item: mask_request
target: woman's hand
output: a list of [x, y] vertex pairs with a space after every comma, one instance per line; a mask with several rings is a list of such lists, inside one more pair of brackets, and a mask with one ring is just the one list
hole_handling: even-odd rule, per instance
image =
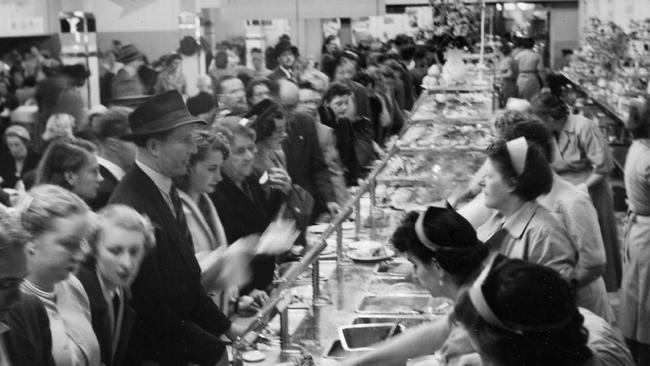
[[257, 289], [253, 289], [249, 294], [249, 296], [253, 299], [254, 303], [260, 307], [264, 306], [269, 300], [269, 298], [268, 294], [264, 291]]
[[465, 329], [457, 326], [455, 326], [451, 331], [447, 339], [441, 348], [441, 352], [445, 357], [448, 362], [463, 355], [464, 355], [476, 352], [470, 342], [469, 337]]
[[282, 192], [287, 194], [291, 188], [292, 181], [288, 174], [285, 170], [278, 168], [271, 168], [269, 175], [269, 183], [271, 188]]

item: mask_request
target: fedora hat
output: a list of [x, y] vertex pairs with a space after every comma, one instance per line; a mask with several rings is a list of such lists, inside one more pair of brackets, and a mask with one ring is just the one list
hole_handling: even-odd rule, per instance
[[142, 54], [133, 44], [129, 44], [121, 47], [118, 53], [117, 57], [117, 61], [124, 64], [128, 63], [140, 58], [144, 58], [144, 54]]
[[176, 90], [170, 90], [152, 97], [134, 110], [128, 117], [131, 133], [120, 137], [123, 139], [131, 141], [136, 139], [171, 130], [180, 126], [193, 123], [208, 124], [203, 120], [190, 114], [180, 93]]
[[64, 65], [61, 70], [61, 73], [73, 78], [78, 79], [87, 79], [90, 75], [90, 73], [83, 64], [75, 64], [71, 65]]
[[299, 52], [297, 47], [293, 46], [290, 42], [286, 41], [281, 41], [275, 46], [274, 51], [275, 58], [277, 58], [285, 52], [287, 51], [291, 51], [296, 57], [299, 56]]

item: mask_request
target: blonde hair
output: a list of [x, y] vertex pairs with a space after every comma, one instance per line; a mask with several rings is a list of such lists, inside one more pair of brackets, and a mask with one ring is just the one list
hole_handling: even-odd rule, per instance
[[153, 225], [147, 217], [142, 215], [132, 208], [128, 206], [120, 204], [112, 204], [100, 210], [95, 217], [95, 226], [93, 231], [88, 240], [90, 246], [93, 253], [95, 253], [97, 244], [102, 235], [107, 224], [111, 224], [126, 230], [139, 232], [143, 235], [145, 252], [147, 252], [155, 247], [155, 238]]
[[20, 215], [20, 220], [23, 227], [31, 238], [39, 236], [51, 230], [55, 218], [65, 218], [77, 214], [87, 214], [90, 210], [86, 203], [78, 196], [70, 191], [56, 185], [44, 184], [32, 188], [18, 205], [17, 209]]

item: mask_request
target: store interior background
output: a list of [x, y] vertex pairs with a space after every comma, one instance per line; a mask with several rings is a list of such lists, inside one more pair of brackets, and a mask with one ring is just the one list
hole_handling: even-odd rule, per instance
[[[416, 12], [419, 23], [427, 21], [428, 0], [173, 0], [9, 0], [0, 2], [0, 12], [7, 21], [0, 22], [0, 47], [8, 48], [16, 44], [24, 44], [25, 37], [57, 54], [60, 47], [58, 18], [62, 11], [80, 11], [94, 13], [97, 26], [97, 45], [100, 50], [109, 48], [113, 39], [120, 39], [124, 44], [134, 43], [147, 55], [154, 57], [176, 50], [181, 33], [179, 29], [179, 13], [186, 12], [198, 14], [208, 24], [201, 29], [211, 44], [226, 40], [271, 47], [282, 33], [288, 33], [305, 56], [319, 57], [322, 39], [328, 31], [338, 31], [343, 44], [350, 43], [362, 26], [371, 36], [385, 38], [409, 30], [409, 23]], [[541, 14], [546, 13], [548, 30], [546, 58], [549, 67], [556, 68], [562, 65], [562, 50], [578, 47], [581, 31], [595, 15], [604, 21], [613, 21], [623, 27], [627, 27], [630, 19], [650, 19], [650, 8], [645, 0], [588, 0], [529, 2], [508, 2], [487, 0], [489, 14], [511, 10], [527, 12], [532, 9]], [[499, 25], [497, 20], [487, 24], [493, 29]]]

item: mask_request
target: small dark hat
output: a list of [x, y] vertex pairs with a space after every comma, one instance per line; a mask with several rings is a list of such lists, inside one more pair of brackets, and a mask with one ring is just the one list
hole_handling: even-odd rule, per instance
[[190, 114], [180, 93], [176, 90], [171, 90], [154, 96], [142, 104], [129, 115], [128, 119], [132, 133], [122, 136], [122, 139], [131, 141], [143, 137], [162, 132], [168, 131], [180, 126], [192, 123], [199, 123], [207, 125], [205, 121]]
[[90, 73], [83, 64], [76, 64], [72, 65], [64, 65], [61, 70], [61, 73], [69, 76], [72, 78], [79, 79], [83, 80], [88, 78], [90, 75]]
[[144, 54], [142, 54], [133, 44], [129, 44], [121, 47], [118, 53], [117, 58], [118, 61], [124, 64], [128, 63], [140, 58], [144, 58]]
[[[431, 206], [423, 213], [424, 217], [422, 218], [423, 222], [424, 232], [428, 240], [438, 246], [443, 247], [459, 248], [464, 247], [471, 247], [480, 243], [476, 236], [476, 232], [470, 223], [462, 216], [453, 209], [448, 207], [444, 208]], [[440, 248], [428, 248], [432, 250], [437, 250]], [[423, 243], [428, 247], [427, 243]]]
[[293, 46], [290, 42], [286, 41], [281, 41], [275, 46], [274, 51], [275, 58], [279, 58], [281, 54], [287, 51], [291, 51], [297, 58], [299, 56], [299, 52], [297, 47]]

